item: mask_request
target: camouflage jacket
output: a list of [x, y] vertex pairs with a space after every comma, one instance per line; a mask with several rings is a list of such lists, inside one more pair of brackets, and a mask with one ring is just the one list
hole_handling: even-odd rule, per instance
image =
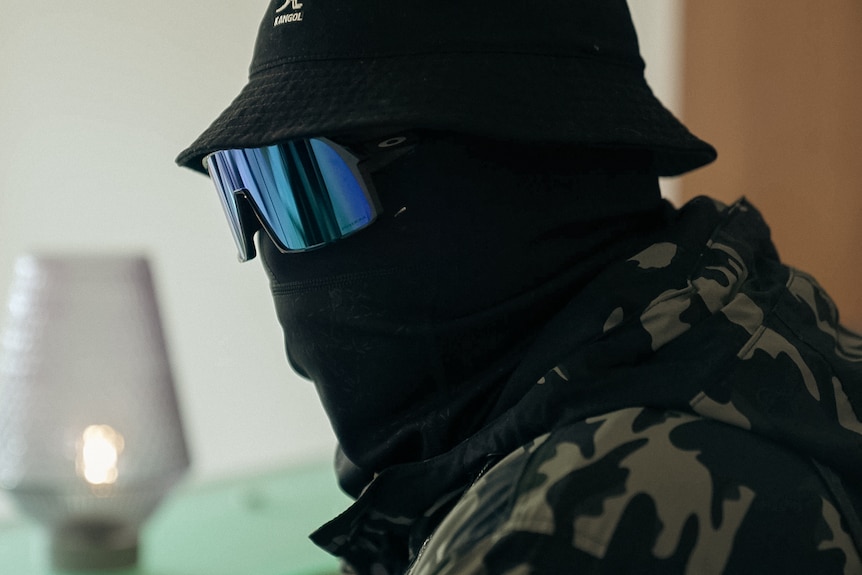
[[348, 561], [359, 574], [386, 575], [620, 573], [861, 573], [862, 503], [862, 338], [840, 327], [836, 308], [812, 277], [781, 264], [759, 213], [743, 199], [729, 208], [703, 197], [686, 205], [657, 242], [603, 272], [548, 325], [525, 362], [552, 367], [526, 387], [515, 386], [520, 400], [471, 438], [438, 458], [391, 468], [377, 476], [351, 508], [311, 536], [319, 545]]

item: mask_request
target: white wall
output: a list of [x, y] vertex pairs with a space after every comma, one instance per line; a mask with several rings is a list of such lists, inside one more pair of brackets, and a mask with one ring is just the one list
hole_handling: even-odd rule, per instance
[[[27, 0], [4, 0], [0, 22], [0, 300], [5, 301], [15, 256], [28, 251], [144, 251], [152, 258], [194, 464], [193, 480], [331, 457], [334, 439], [310, 384], [293, 375], [287, 367], [265, 277], [258, 263], [236, 264], [235, 250], [210, 183], [204, 177], [174, 166], [173, 159], [228, 104], [244, 83], [256, 31], [266, 3], [235, 0], [119, 2], [115, 0], [46, 3]], [[675, 51], [678, 0], [633, 1], [651, 81], [659, 94], [676, 103]]]
[[[683, 0], [628, 0], [630, 9], [638, 31], [642, 56], [647, 63], [646, 78], [658, 98], [680, 118], [682, 114], [682, 78], [683, 14], [684, 4]], [[680, 202], [680, 187], [677, 179], [663, 178], [661, 184], [663, 195], [675, 204]]]

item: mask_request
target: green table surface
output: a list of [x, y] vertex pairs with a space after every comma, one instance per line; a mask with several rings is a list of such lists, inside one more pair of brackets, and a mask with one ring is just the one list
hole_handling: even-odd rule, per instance
[[[337, 562], [309, 541], [308, 534], [344, 509], [350, 500], [338, 490], [331, 465], [318, 465], [276, 471], [264, 474], [198, 485], [181, 485], [170, 494], [145, 525], [141, 535], [139, 564], [136, 568], [108, 571], [78, 571], [74, 573], [122, 575], [327, 575], [339, 572]], [[23, 518], [16, 518], [10, 523], [0, 523], [0, 575], [49, 575], [71, 572], [54, 570], [49, 566], [47, 533], [41, 527]]]

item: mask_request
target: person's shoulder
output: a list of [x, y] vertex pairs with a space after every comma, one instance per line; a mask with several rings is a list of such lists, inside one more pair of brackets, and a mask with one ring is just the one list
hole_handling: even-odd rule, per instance
[[812, 465], [792, 452], [747, 431], [686, 413], [646, 408], [628, 408], [563, 426], [521, 447], [494, 466], [471, 487], [427, 543], [410, 575], [489, 574], [516, 572], [559, 573], [578, 568], [601, 573], [639, 572], [698, 573], [743, 572], [761, 564], [769, 572], [796, 572], [841, 573], [862, 571], [851, 538], [842, 527], [840, 514]]

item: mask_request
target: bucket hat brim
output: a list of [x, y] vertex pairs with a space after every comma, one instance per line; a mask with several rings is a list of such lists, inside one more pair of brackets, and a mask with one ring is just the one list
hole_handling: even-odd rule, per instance
[[203, 172], [202, 158], [216, 150], [262, 146], [307, 136], [330, 136], [361, 129], [390, 127], [441, 130], [527, 142], [568, 143], [592, 147], [652, 150], [657, 176], [675, 176], [708, 164], [716, 158], [715, 148], [693, 135], [654, 95], [644, 79], [642, 69], [621, 62], [617, 65], [583, 55], [559, 55], [511, 53], [444, 53], [378, 56], [371, 58], [285, 61], [256, 72], [235, 100], [190, 147], [177, 156], [177, 163]]

